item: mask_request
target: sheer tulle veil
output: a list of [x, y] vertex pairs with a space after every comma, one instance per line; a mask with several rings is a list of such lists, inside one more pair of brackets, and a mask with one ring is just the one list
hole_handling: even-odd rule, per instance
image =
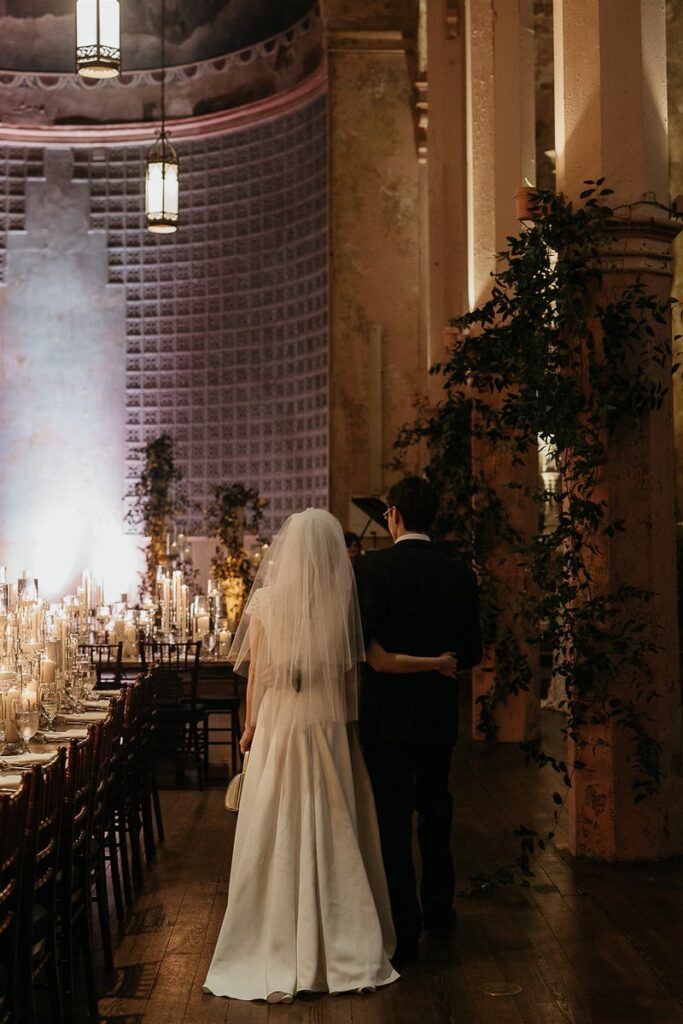
[[303, 724], [319, 721], [349, 721], [357, 719], [357, 664], [365, 658], [355, 581], [339, 521], [327, 511], [311, 508], [288, 517], [261, 563], [228, 657], [240, 675], [252, 674], [251, 724], [255, 724], [262, 701], [267, 692], [279, 718]]

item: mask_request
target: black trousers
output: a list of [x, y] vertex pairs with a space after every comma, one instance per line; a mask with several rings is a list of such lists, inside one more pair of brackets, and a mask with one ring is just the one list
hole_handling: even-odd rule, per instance
[[[448, 789], [452, 745], [422, 746], [397, 743], [366, 744], [364, 753], [374, 792], [384, 861], [398, 945], [405, 950], [415, 949], [423, 923], [428, 927], [438, 925], [450, 916], [454, 896], [455, 878], [450, 846], [452, 799]], [[422, 875], [418, 902], [412, 847], [413, 811], [418, 814], [418, 840], [421, 858]]]

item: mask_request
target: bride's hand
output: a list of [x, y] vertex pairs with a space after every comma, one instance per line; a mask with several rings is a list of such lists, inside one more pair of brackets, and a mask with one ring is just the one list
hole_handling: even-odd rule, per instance
[[255, 728], [252, 726], [247, 726], [244, 730], [239, 743], [240, 751], [243, 755], [250, 749], [255, 732]]
[[439, 673], [448, 677], [455, 678], [457, 675], [457, 660], [453, 652], [446, 652], [436, 658], [436, 668]]

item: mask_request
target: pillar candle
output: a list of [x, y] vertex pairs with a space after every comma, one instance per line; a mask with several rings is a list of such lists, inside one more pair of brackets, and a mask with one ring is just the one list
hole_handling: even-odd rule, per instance
[[41, 683], [48, 686], [54, 684], [55, 680], [56, 664], [51, 658], [45, 657], [41, 662], [41, 669], [40, 673]]
[[88, 615], [91, 608], [93, 607], [92, 602], [92, 581], [91, 572], [88, 570], [83, 570], [82, 577], [82, 588], [84, 593], [85, 609], [86, 616]]
[[166, 575], [162, 582], [162, 631], [166, 634], [170, 633], [171, 619], [171, 581]]
[[221, 657], [227, 657], [231, 645], [232, 635], [228, 629], [220, 629], [218, 637], [218, 655]]
[[4, 703], [3, 711], [5, 735], [5, 739], [6, 743], [18, 743], [20, 738], [15, 721], [14, 700], [20, 696], [19, 690], [13, 687], [8, 692], [3, 699]]
[[201, 640], [209, 630], [209, 614], [203, 613], [195, 616], [194, 629], [194, 634], [193, 639], [197, 640]]

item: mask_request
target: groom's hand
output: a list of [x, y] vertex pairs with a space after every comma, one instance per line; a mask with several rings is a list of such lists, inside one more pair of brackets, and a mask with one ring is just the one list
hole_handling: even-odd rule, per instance
[[451, 678], [455, 678], [457, 675], [458, 662], [454, 652], [445, 652], [437, 658], [437, 670], [439, 673]]

